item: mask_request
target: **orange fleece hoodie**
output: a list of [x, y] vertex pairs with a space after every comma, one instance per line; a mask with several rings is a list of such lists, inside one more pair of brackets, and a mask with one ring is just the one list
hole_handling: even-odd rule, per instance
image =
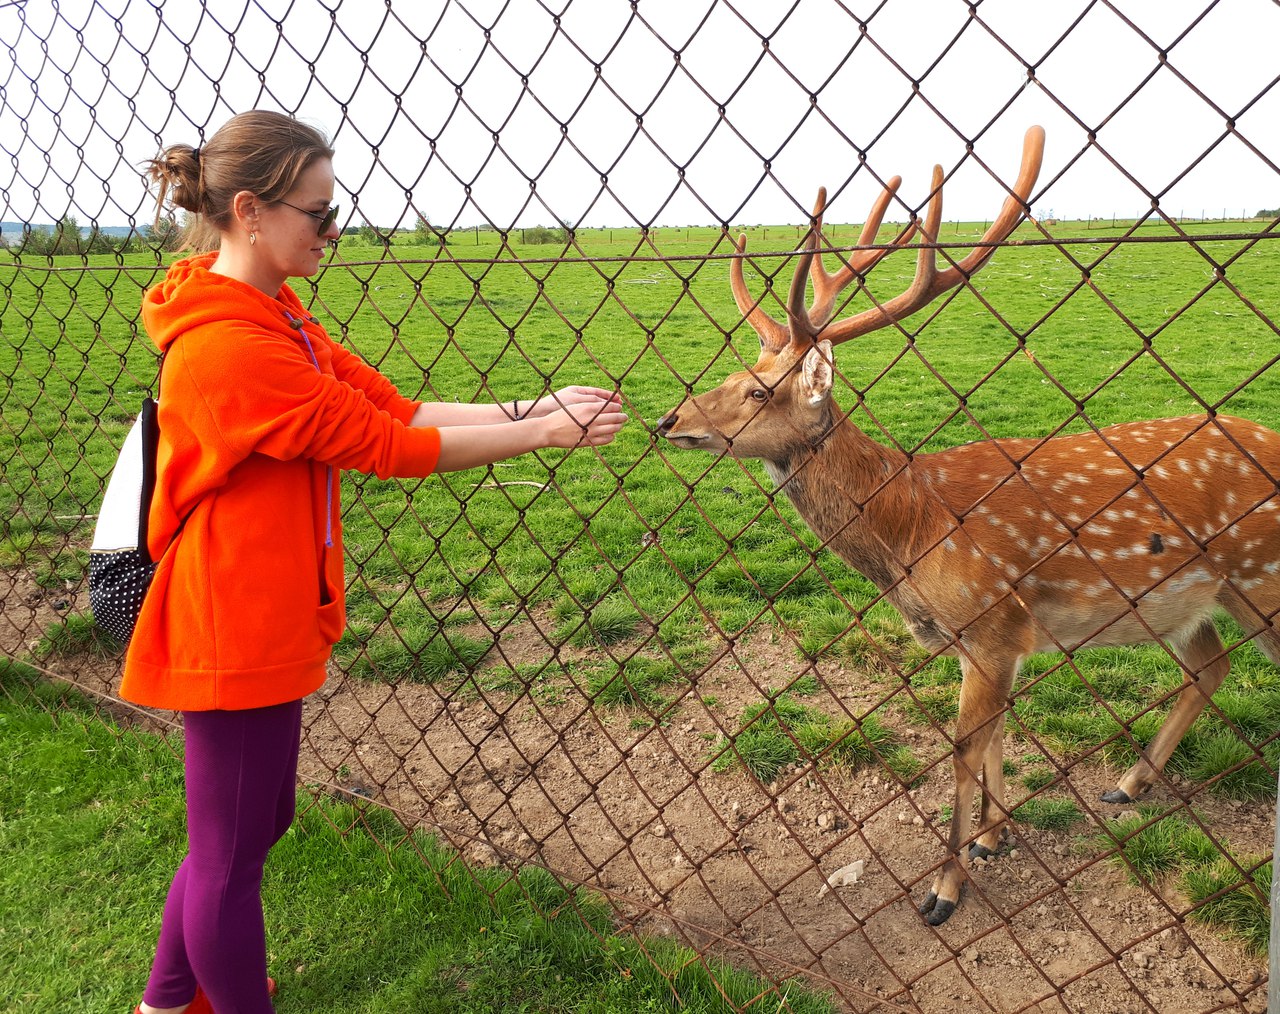
[[419, 403], [401, 396], [387, 378], [330, 339], [286, 284], [276, 298], [209, 270], [215, 253], [178, 261], [143, 299], [143, 324], [164, 357], [159, 405], [158, 479], [150, 515], [149, 549], [159, 564], [127, 652], [121, 696], [141, 705], [177, 710], [246, 709], [297, 700], [321, 686], [329, 653], [345, 626], [343, 563], [337, 469], [350, 468], [387, 476], [427, 477], [438, 463], [439, 430], [407, 426]]

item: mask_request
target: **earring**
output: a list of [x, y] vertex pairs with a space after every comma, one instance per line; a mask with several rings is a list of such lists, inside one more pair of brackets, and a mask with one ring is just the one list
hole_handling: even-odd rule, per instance
[[249, 242], [251, 246], [256, 245], [256, 232], [250, 232], [249, 237]]

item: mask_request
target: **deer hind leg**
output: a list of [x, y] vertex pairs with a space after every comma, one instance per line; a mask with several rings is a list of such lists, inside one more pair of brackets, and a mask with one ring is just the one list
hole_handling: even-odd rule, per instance
[[970, 837], [974, 798], [979, 770], [988, 778], [982, 813], [983, 823], [978, 840], [990, 838], [998, 843], [1003, 817], [1002, 733], [1005, 704], [1014, 678], [1016, 662], [1012, 661], [997, 667], [980, 667], [966, 658], [962, 660], [963, 678], [953, 757], [955, 791], [948, 843], [948, 859], [936, 875], [929, 893], [918, 909], [930, 925], [939, 925], [951, 916], [959, 902], [961, 887], [967, 876], [968, 850], [964, 846]]
[[1269, 602], [1272, 612], [1264, 612], [1265, 607], [1260, 607], [1231, 590], [1225, 590], [1218, 598], [1219, 603], [1240, 626], [1258, 649], [1274, 664], [1280, 666], [1280, 616], [1275, 615], [1273, 602]]
[[1102, 794], [1102, 801], [1110, 803], [1127, 803], [1133, 801], [1150, 787], [1191, 725], [1221, 684], [1229, 669], [1229, 660], [1212, 620], [1207, 618], [1194, 631], [1178, 651], [1179, 661], [1188, 677], [1173, 708], [1140, 758], [1120, 779], [1116, 788]]

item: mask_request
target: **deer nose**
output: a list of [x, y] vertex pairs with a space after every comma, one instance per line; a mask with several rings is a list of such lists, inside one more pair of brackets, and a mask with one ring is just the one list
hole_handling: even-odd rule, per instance
[[661, 436], [666, 437], [671, 429], [676, 423], [678, 419], [677, 413], [673, 411], [665, 415], [657, 421], [656, 428], [656, 432]]

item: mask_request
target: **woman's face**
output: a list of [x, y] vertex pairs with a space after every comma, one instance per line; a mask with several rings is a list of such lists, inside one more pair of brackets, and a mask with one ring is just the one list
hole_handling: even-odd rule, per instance
[[300, 174], [294, 188], [279, 201], [262, 205], [254, 252], [268, 261], [273, 269], [285, 277], [306, 277], [316, 274], [328, 244], [340, 236], [340, 227], [332, 220], [321, 232], [320, 227], [331, 206], [334, 193], [335, 179], [331, 159], [318, 159]]

